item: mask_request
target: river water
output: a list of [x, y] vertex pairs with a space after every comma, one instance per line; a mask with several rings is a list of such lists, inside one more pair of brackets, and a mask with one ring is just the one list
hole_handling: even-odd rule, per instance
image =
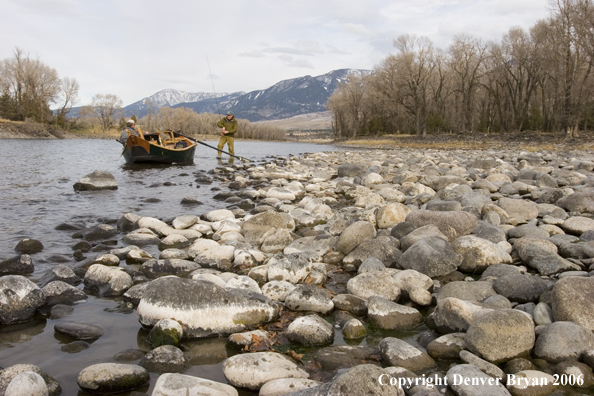
[[[80, 240], [72, 239], [72, 231], [56, 231], [55, 227], [62, 223], [81, 224], [89, 227], [100, 223], [114, 221], [127, 212], [164, 219], [169, 219], [184, 214], [202, 214], [214, 209], [224, 208], [225, 204], [211, 199], [219, 190], [228, 191], [221, 183], [215, 180], [209, 185], [195, 183], [196, 175], [204, 174], [218, 166], [229, 164], [225, 155], [221, 164], [215, 159], [216, 151], [199, 144], [193, 165], [125, 165], [119, 142], [106, 140], [0, 140], [0, 258], [6, 258], [16, 255], [14, 248], [22, 238], [40, 239], [44, 246], [43, 252], [32, 255], [36, 270], [29, 278], [35, 282], [50, 268], [63, 260], [72, 260], [72, 246]], [[87, 395], [76, 385], [76, 377], [83, 368], [97, 363], [114, 362], [113, 355], [126, 349], [140, 348], [146, 351], [151, 350], [145, 340], [147, 333], [141, 327], [133, 310], [123, 308], [118, 299], [89, 297], [88, 301], [75, 306], [71, 315], [55, 320], [39, 314], [34, 321], [23, 325], [0, 326], [0, 366], [5, 367], [21, 363], [35, 364], [58, 380], [63, 389], [62, 395]], [[184, 351], [191, 360], [191, 366], [185, 373], [226, 383], [220, 364], [230, 352], [225, 349], [225, 338], [213, 338], [183, 344]], [[236, 154], [262, 164], [273, 156], [337, 150], [335, 146], [299, 143], [237, 142]], [[60, 348], [71, 341], [54, 333], [54, 325], [61, 321], [78, 321], [97, 325], [105, 328], [105, 334], [86, 349], [77, 353], [62, 352]], [[82, 177], [96, 170], [107, 171], [114, 175], [119, 187], [114, 191], [88, 192], [75, 192], [72, 185]], [[185, 196], [199, 199], [204, 205], [190, 207], [184, 206], [180, 203]], [[150, 394], [158, 375], [152, 373], [150, 385], [138, 390]], [[214, 146], [217, 142], [207, 142]]]

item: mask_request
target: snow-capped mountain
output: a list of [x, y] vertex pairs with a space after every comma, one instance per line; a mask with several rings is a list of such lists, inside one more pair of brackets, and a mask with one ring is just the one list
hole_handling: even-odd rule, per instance
[[180, 103], [193, 102], [198, 102], [209, 99], [213, 99], [217, 97], [226, 96], [226, 93], [217, 93], [219, 94], [199, 92], [194, 93], [170, 89], [164, 89], [152, 95], [125, 107], [124, 110], [126, 113], [139, 114], [143, 115], [147, 114], [149, 110], [149, 106], [152, 106], [155, 110], [165, 106], [172, 107]]
[[[216, 100], [212, 99], [191, 103], [181, 103], [173, 107], [188, 107], [199, 113], [203, 112], [224, 113], [228, 110], [232, 110], [237, 118], [243, 118], [252, 121], [256, 121], [288, 118], [297, 115], [326, 111], [326, 102], [335, 89], [351, 75], [360, 75], [372, 73], [367, 70], [345, 69], [339, 69], [317, 77], [307, 76], [281, 81], [265, 90], [258, 90], [243, 94], [236, 93], [220, 97]], [[215, 104], [218, 100], [218, 110]]]
[[225, 114], [229, 109], [233, 111], [236, 117], [254, 121], [282, 119], [298, 115], [326, 111], [326, 102], [335, 89], [351, 75], [359, 75], [371, 74], [370, 70], [346, 69], [339, 69], [317, 77], [307, 76], [281, 81], [266, 89], [249, 92], [221, 93], [193, 93], [169, 89], [162, 90], [149, 97], [124, 107], [124, 116], [130, 116], [134, 113], [138, 118], [148, 114], [148, 105], [152, 106], [156, 110], [162, 106], [190, 108], [198, 113], [207, 112]]

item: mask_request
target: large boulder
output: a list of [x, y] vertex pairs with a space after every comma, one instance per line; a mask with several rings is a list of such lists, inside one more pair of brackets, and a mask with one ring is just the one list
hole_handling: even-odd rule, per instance
[[397, 261], [401, 254], [400, 250], [396, 248], [393, 240], [389, 237], [382, 236], [362, 242], [342, 260], [343, 265], [352, 265], [358, 268], [362, 262], [371, 257], [378, 259], [387, 267], [393, 266]]
[[371, 323], [382, 329], [409, 329], [414, 327], [423, 321], [423, 317], [417, 309], [396, 303], [384, 298], [376, 296], [371, 296], [368, 301], [368, 317]]
[[497, 293], [507, 298], [511, 301], [520, 303], [537, 302], [539, 298], [544, 292], [548, 290], [548, 286], [545, 280], [537, 276], [529, 274], [510, 274], [498, 278], [493, 282], [493, 287]]
[[42, 288], [43, 293], [46, 297], [46, 305], [51, 306], [61, 304], [71, 305], [78, 301], [87, 299], [87, 295], [82, 291], [73, 286], [61, 281], [52, 281]]
[[150, 279], [152, 279], [163, 276], [174, 275], [181, 277], [186, 277], [193, 271], [200, 268], [200, 265], [192, 261], [180, 259], [151, 259], [143, 263], [139, 270]]
[[336, 250], [341, 252], [346, 255], [352, 251], [364, 241], [374, 238], [376, 235], [375, 227], [370, 223], [366, 221], [357, 221], [346, 228], [341, 234], [335, 248]]
[[327, 272], [325, 265], [320, 263], [316, 263], [312, 261], [312, 255], [308, 253], [295, 253], [285, 256], [275, 256], [268, 261], [268, 279], [271, 281], [284, 281], [296, 284], [300, 283], [317, 284], [322, 283], [326, 280]]
[[512, 257], [498, 245], [485, 239], [470, 235], [468, 236], [463, 236], [455, 240], [452, 244], [454, 251], [463, 257], [459, 270], [463, 272], [474, 273], [478, 273], [482, 272], [489, 266], [495, 264], [512, 264]]
[[0, 258], [0, 276], [5, 275], [24, 275], [29, 274], [34, 272], [34, 266], [30, 255], [26, 254], [22, 254], [8, 259], [2, 260]]
[[255, 246], [260, 246], [264, 241], [266, 237], [277, 230], [285, 229], [291, 231], [295, 230], [295, 222], [289, 214], [267, 211], [255, 215], [246, 220], [243, 226], [243, 234], [247, 242]]
[[480, 281], [471, 282], [461, 281], [454, 281], [446, 284], [441, 287], [437, 295], [437, 300], [438, 302], [451, 297], [466, 301], [475, 302], [483, 302], [488, 298], [497, 294], [490, 282]]
[[433, 367], [437, 364], [429, 355], [400, 339], [392, 337], [387, 337], [380, 342], [378, 347], [382, 358], [385, 363], [391, 366], [397, 366], [402, 367], [414, 372], [428, 369]]
[[304, 345], [321, 345], [331, 343], [334, 339], [334, 330], [332, 325], [317, 315], [309, 315], [307, 316], [299, 317], [289, 325], [285, 333], [288, 340], [292, 342]]
[[447, 382], [449, 386], [457, 396], [512, 396], [506, 388], [499, 380], [488, 375], [483, 372], [476, 366], [471, 364], [459, 364], [449, 369], [447, 373]]
[[533, 370], [522, 370], [510, 376], [507, 384], [507, 388], [513, 396], [544, 396], [552, 394], [557, 386], [558, 380], [550, 374], [541, 371]]
[[79, 386], [83, 391], [91, 393], [112, 393], [128, 391], [138, 388], [148, 383], [150, 379], [150, 375], [148, 371], [142, 367], [137, 365], [112, 363], [101, 363], [84, 368], [79, 374], [77, 378], [77, 382]]
[[390, 228], [395, 225], [401, 222], [405, 221], [406, 217], [410, 211], [410, 209], [404, 205], [400, 203], [392, 203], [379, 208], [376, 214], [376, 221], [379, 229], [383, 229]]
[[74, 190], [80, 191], [95, 190], [117, 190], [117, 183], [114, 176], [111, 173], [103, 171], [95, 171], [95, 172], [88, 174], [84, 176], [77, 182], [73, 186]]
[[538, 217], [538, 209], [536, 203], [527, 200], [519, 199], [505, 198], [501, 198], [497, 201], [497, 205], [507, 213], [511, 218], [515, 218], [519, 223], [526, 223], [528, 220], [533, 219]]
[[5, 396], [19, 396], [23, 395], [32, 396], [49, 396], [48, 388], [43, 378], [39, 374], [29, 371], [17, 375], [10, 383], [3, 394]]
[[227, 335], [245, 330], [247, 326], [259, 324], [274, 320], [279, 314], [279, 308], [277, 304], [260, 294], [239, 289], [226, 289], [205, 280], [195, 280], [172, 277], [164, 277], [152, 281], [144, 292], [137, 310], [138, 319], [143, 326], [152, 327], [161, 319], [172, 319], [177, 321], [184, 327], [184, 338], [196, 338], [217, 335]]
[[85, 287], [100, 296], [120, 296], [133, 285], [132, 277], [120, 267], [112, 267], [99, 264], [93, 264], [87, 271], [84, 278]]
[[353, 295], [366, 299], [372, 296], [379, 296], [394, 301], [398, 300], [400, 293], [400, 289], [397, 281], [391, 277], [393, 269], [386, 269], [381, 271], [368, 272], [362, 273], [350, 279], [347, 283], [347, 290]]
[[268, 381], [281, 378], [309, 378], [309, 374], [292, 359], [282, 354], [274, 352], [257, 352], [253, 353], [236, 355], [229, 358], [223, 362], [223, 373], [230, 384], [237, 387], [258, 390]]
[[594, 331], [594, 278], [572, 277], [566, 277], [558, 281], [555, 285], [552, 291], [551, 302], [553, 314], [555, 321], [571, 321], [576, 323], [591, 331]]
[[156, 382], [152, 395], [155, 396], [166, 396], [179, 394], [188, 395], [230, 396], [238, 396], [237, 390], [230, 385], [205, 379], [199, 377], [174, 373], [167, 373], [159, 376]]
[[456, 253], [449, 242], [439, 237], [427, 237], [416, 242], [401, 255], [398, 261], [398, 266], [404, 269], [412, 269], [424, 274], [432, 278], [439, 276], [447, 275], [457, 270], [462, 261], [462, 256]]
[[573, 359], [579, 359], [583, 352], [590, 350], [594, 348], [594, 336], [591, 331], [573, 322], [559, 321], [546, 326], [539, 335], [534, 348], [534, 355], [547, 361], [553, 363], [558, 363], [562, 361]]
[[33, 254], [43, 251], [44, 247], [40, 240], [25, 238], [18, 242], [17, 246], [15, 248], [16, 251], [25, 254]]
[[472, 323], [469, 327], [465, 337], [465, 342], [469, 350], [475, 354], [491, 362], [498, 363], [529, 354], [535, 343], [534, 323], [528, 316], [517, 310], [505, 309], [486, 313], [482, 315]]
[[[405, 251], [411, 246], [418, 241], [427, 237], [439, 237], [445, 240], [449, 239], [440, 230], [436, 225], [432, 224], [428, 224], [428, 225], [417, 228], [405, 235], [400, 238], [400, 247], [402, 251]], [[402, 223], [410, 226], [412, 228], [412, 223]], [[397, 228], [394, 226], [393, 230]]]
[[181, 372], [189, 367], [189, 363], [180, 349], [173, 345], [163, 345], [157, 347], [150, 351], [142, 358], [138, 364], [151, 372], [162, 373], [166, 373]]
[[467, 331], [471, 324], [484, 314], [493, 311], [492, 309], [485, 307], [480, 304], [468, 301], [461, 300], [453, 297], [449, 297], [438, 301], [437, 305], [432, 315], [433, 320], [438, 330], [443, 333], [462, 332]]
[[261, 388], [259, 392], [259, 396], [278, 396], [297, 392], [298, 391], [312, 388], [316, 388], [323, 384], [322, 382], [301, 378], [280, 378], [282, 379], [277, 379], [266, 382]]
[[35, 311], [45, 303], [46, 299], [41, 289], [33, 282], [21, 275], [8, 275], [0, 277], [0, 324], [10, 324], [28, 321], [33, 318]]
[[579, 191], [560, 199], [556, 204], [569, 212], [594, 213], [594, 191]]
[[327, 292], [323, 289], [321, 289], [313, 285], [305, 284], [301, 284], [288, 293], [285, 299], [285, 306], [289, 309], [295, 311], [307, 311], [318, 312], [322, 314], [325, 314], [331, 311], [335, 307]]
[[339, 238], [324, 233], [323, 235], [302, 237], [292, 241], [289, 245], [284, 248], [283, 253], [286, 255], [305, 252], [322, 256], [334, 248]]
[[473, 231], [477, 224], [477, 218], [469, 212], [457, 211], [449, 211], [445, 212], [441, 211], [421, 210], [416, 210], [409, 213], [406, 217], [406, 221], [412, 223], [415, 228], [418, 228], [430, 224], [436, 225], [443, 234], [447, 236], [449, 241], [452, 241], [461, 236], [468, 235]]
[[[49, 396], [56, 396], [61, 394], [62, 390], [58, 382], [51, 376], [43, 371], [37, 366], [29, 364], [18, 364], [6, 368], [0, 371], [0, 395], [6, 395], [6, 390], [13, 380], [21, 374], [31, 372], [38, 374], [42, 377], [46, 385]], [[20, 395], [16, 392], [15, 396]], [[29, 393], [24, 393], [28, 396], [29, 396]], [[23, 395], [23, 392], [19, 394]]]
[[396, 384], [395, 386], [390, 384], [391, 372], [389, 368], [383, 369], [371, 364], [361, 364], [340, 373], [330, 381], [320, 386], [314, 388], [306, 389], [290, 394], [293, 396], [325, 396], [329, 395], [338, 396], [366, 395], [383, 396], [405, 396], [404, 390]]

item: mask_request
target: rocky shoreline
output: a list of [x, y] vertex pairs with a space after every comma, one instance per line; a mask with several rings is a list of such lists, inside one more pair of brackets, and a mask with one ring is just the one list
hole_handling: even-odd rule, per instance
[[[117, 299], [137, 313], [140, 328], [146, 328], [148, 351], [138, 351], [124, 363], [105, 362], [81, 369], [77, 382], [81, 390], [92, 393], [126, 392], [146, 385], [150, 373], [159, 373], [152, 395], [194, 394], [237, 395], [239, 390], [250, 390], [263, 395], [515, 395], [579, 394], [594, 387], [594, 215], [594, 153], [585, 150], [525, 152], [512, 149], [448, 150], [402, 148], [309, 154], [301, 157], [277, 158], [264, 165], [238, 164], [217, 167], [209, 177], [224, 180], [228, 189], [215, 196], [223, 208], [200, 214], [191, 209], [170, 220], [125, 213], [118, 221], [85, 229], [66, 223], [56, 226], [78, 239], [75, 265], [58, 264], [35, 284], [25, 276], [33, 271], [35, 254], [43, 249], [43, 241], [23, 240], [16, 248], [20, 255], [0, 263], [1, 325], [28, 321], [38, 309], [61, 316], [89, 294]], [[190, 364], [183, 342], [212, 336], [227, 337], [227, 348], [240, 352], [222, 362], [226, 384], [183, 374]], [[0, 395], [60, 394], [60, 385], [38, 367], [22, 364], [0, 370]], [[86, 341], [101, 338], [105, 331], [91, 323], [61, 322], [54, 331], [73, 340], [68, 346], [84, 349]], [[392, 330], [409, 331], [426, 327], [414, 345], [392, 335], [371, 343], [369, 334]], [[87, 175], [85, 189], [106, 188], [104, 175], [94, 184], [92, 175]], [[291, 350], [298, 345], [316, 350], [306, 357]], [[332, 345], [339, 335], [348, 345]], [[92, 254], [104, 245], [105, 254]], [[159, 255], [148, 253], [156, 245]]]

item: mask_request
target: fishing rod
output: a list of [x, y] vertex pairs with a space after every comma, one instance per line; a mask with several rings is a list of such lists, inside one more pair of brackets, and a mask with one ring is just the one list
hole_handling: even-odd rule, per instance
[[190, 140], [194, 142], [205, 146], [221, 152], [223, 153], [239, 159], [240, 160], [244, 162], [253, 162], [253, 161], [247, 158], [239, 156], [220, 150], [216, 147], [214, 147], [204, 142], [195, 139], [186, 135], [181, 134], [179, 131], [175, 131], [175, 133]]
[[217, 96], [214, 84], [214, 79], [213, 79], [209, 61], [208, 56], [206, 56], [207, 63], [209, 72], [209, 75], [211, 80], [214, 96], [215, 94], [215, 100], [217, 107], [217, 113], [220, 119], [221, 116], [218, 100], [218, 96]]

